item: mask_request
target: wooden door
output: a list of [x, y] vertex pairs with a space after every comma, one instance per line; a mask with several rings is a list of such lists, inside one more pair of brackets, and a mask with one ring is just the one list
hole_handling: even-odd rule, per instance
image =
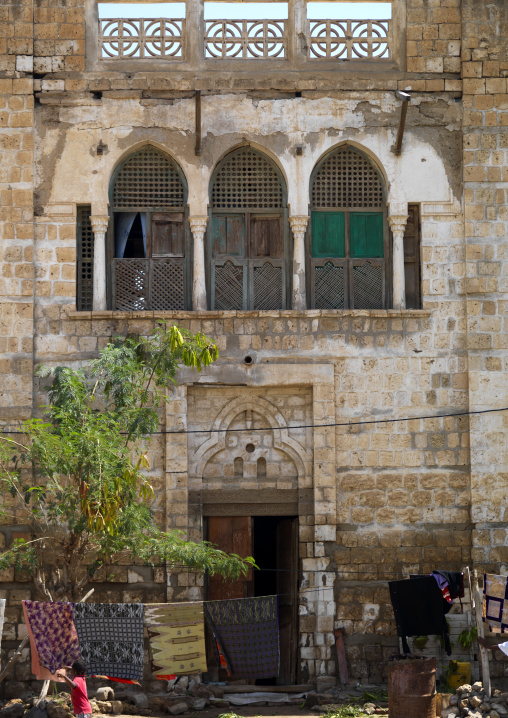
[[279, 596], [280, 665], [279, 675], [277, 681], [278, 685], [294, 685], [297, 681], [298, 614], [297, 572], [298, 568], [298, 519], [292, 518], [280, 519], [277, 526], [277, 592]]
[[[208, 540], [221, 550], [227, 553], [235, 553], [243, 558], [253, 555], [252, 517], [208, 517]], [[218, 576], [210, 576], [208, 584], [208, 600], [218, 600], [253, 597], [254, 593], [254, 583], [252, 569], [247, 575], [235, 581], [230, 581]]]

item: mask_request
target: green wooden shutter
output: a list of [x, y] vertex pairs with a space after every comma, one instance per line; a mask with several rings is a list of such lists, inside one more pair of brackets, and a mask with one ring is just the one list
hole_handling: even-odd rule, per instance
[[337, 258], [345, 256], [345, 220], [344, 213], [340, 212], [322, 212], [314, 211], [312, 214], [312, 257], [316, 258], [333, 257]]
[[350, 215], [350, 256], [354, 258], [382, 258], [384, 254], [383, 229], [383, 213], [359, 212], [352, 212]]

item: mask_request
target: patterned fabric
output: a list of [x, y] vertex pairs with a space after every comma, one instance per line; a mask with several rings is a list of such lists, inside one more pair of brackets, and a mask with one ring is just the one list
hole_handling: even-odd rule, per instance
[[143, 627], [144, 609], [143, 604], [90, 604], [80, 603], [75, 605], [75, 623], [82, 655], [87, 667], [87, 675], [102, 675], [131, 680], [138, 680], [142, 677], [143, 667]]
[[484, 581], [483, 594], [482, 615], [483, 621], [489, 623], [491, 632], [498, 633], [503, 633], [508, 632], [508, 576], [501, 576], [493, 574], [484, 574]]
[[217, 643], [219, 660], [224, 659], [229, 676], [233, 674], [239, 677], [256, 679], [276, 677], [279, 672], [279, 633], [277, 596], [267, 596], [254, 598], [204, 602], [205, 615]]
[[169, 676], [197, 673], [207, 671], [204, 634], [204, 616], [202, 603], [184, 603], [167, 604], [145, 604], [145, 623], [148, 631], [152, 672], [158, 680], [168, 680]]
[[81, 655], [73, 619], [74, 604], [57, 602], [36, 602], [23, 600], [25, 618], [31, 638], [32, 654], [32, 669], [35, 675], [39, 674], [42, 678], [46, 679], [45, 673], [42, 668], [47, 669], [53, 675], [57, 670], [80, 659]]
[[0, 599], [0, 646], [1, 644], [1, 639], [3, 631], [3, 627], [5, 616], [5, 609], [6, 599]]

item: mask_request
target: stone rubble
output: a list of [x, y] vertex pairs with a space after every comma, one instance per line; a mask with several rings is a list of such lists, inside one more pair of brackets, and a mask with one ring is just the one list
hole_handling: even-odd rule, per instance
[[508, 714], [508, 693], [495, 689], [490, 697], [487, 696], [481, 682], [477, 682], [472, 685], [465, 684], [457, 688], [455, 694], [450, 697], [447, 707], [442, 710], [441, 714], [441, 718], [455, 718], [455, 716], [463, 718], [505, 718]]

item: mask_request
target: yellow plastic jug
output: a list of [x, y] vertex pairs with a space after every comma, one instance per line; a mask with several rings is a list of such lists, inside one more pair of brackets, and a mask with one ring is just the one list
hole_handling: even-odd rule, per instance
[[471, 677], [472, 673], [471, 668], [471, 663], [462, 661], [450, 661], [450, 666], [454, 669], [456, 665], [456, 671], [448, 676], [447, 682], [449, 687], [455, 691], [460, 686], [466, 684], [471, 684]]

